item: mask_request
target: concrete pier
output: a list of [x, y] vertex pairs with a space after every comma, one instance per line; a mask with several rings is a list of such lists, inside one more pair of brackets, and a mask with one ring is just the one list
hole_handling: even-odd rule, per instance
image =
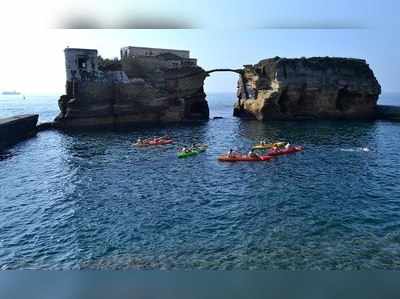
[[376, 111], [377, 119], [384, 120], [396, 121], [400, 121], [400, 106], [379, 105], [378, 105]]
[[4, 118], [0, 118], [0, 150], [12, 145], [23, 139], [27, 138], [36, 134], [37, 130], [36, 125], [38, 121], [38, 114], [30, 114], [28, 115], [21, 115], [12, 117]]

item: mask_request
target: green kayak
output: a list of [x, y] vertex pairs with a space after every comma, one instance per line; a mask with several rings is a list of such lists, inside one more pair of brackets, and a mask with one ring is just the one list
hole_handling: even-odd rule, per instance
[[197, 155], [202, 152], [206, 151], [207, 147], [208, 146], [201, 146], [203, 147], [198, 147], [198, 148], [183, 152], [182, 151], [177, 154], [178, 158], [184, 158]]

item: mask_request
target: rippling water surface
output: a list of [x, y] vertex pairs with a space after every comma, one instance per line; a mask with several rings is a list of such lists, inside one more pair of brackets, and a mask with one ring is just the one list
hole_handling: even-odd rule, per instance
[[[400, 123], [382, 122], [280, 122], [264, 123], [241, 120], [231, 117], [233, 95], [210, 95], [212, 114], [226, 117], [203, 124], [139, 128], [134, 130], [79, 133], [41, 132], [36, 137], [21, 143], [0, 155], [0, 268], [5, 269], [293, 269], [400, 269], [400, 158], [399, 153]], [[259, 138], [284, 139], [305, 146], [305, 152], [276, 159], [270, 162], [225, 164], [217, 162], [216, 157], [230, 148], [245, 151]], [[49, 97], [25, 104], [0, 101], [0, 116], [31, 111], [41, 112], [41, 121], [52, 119], [57, 111], [56, 97]], [[141, 136], [164, 135], [171, 135], [178, 145], [156, 148], [138, 149], [131, 146], [132, 141]], [[177, 146], [194, 142], [209, 143], [209, 151], [187, 159], [176, 159]]]

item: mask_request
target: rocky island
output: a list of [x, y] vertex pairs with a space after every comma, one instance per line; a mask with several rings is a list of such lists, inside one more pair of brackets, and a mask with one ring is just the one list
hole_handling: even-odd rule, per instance
[[376, 115], [376, 105], [381, 89], [378, 82], [366, 61], [360, 59], [320, 57], [293, 59], [276, 57], [271, 59], [265, 59], [254, 65], [244, 65], [243, 80], [239, 81], [238, 94], [238, 101], [234, 110], [234, 115], [241, 117], [251, 117], [260, 120], [326, 119], [374, 119]]
[[201, 67], [197, 66], [197, 60], [190, 57], [189, 51], [180, 50], [134, 47], [126, 47], [121, 49], [121, 57], [112, 60], [103, 58], [97, 54], [97, 50], [70, 48], [65, 48], [66, 73], [67, 77], [66, 92], [59, 100], [60, 113], [54, 121], [55, 128], [97, 127], [107, 127], [122, 126], [150, 122], [179, 122], [189, 120], [206, 120], [209, 116], [208, 106], [203, 88], [203, 83], [207, 74]]
[[209, 120], [209, 109], [203, 87], [205, 78], [215, 71], [230, 71], [239, 74], [237, 94], [238, 99], [233, 112], [234, 116], [266, 120], [335, 119], [374, 119], [385, 114], [378, 113], [377, 102], [381, 88], [366, 60], [349, 58], [320, 57], [304, 58], [282, 58], [278, 57], [262, 60], [254, 65], [245, 65], [243, 69], [218, 69], [207, 71], [197, 65], [197, 60], [190, 57], [189, 51], [181, 50], [137, 47], [123, 47], [120, 52], [120, 58], [104, 59], [93, 49], [65, 48], [66, 72], [66, 94], [59, 99], [60, 113], [54, 121], [55, 128], [114, 127], [144, 123], [163, 123], [202, 120]]

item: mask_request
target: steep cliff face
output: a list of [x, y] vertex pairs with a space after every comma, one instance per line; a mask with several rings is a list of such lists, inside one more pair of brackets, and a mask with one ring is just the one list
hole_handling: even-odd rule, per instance
[[206, 120], [209, 116], [208, 106], [203, 88], [203, 83], [207, 73], [201, 68], [197, 66], [186, 66], [173, 69], [167, 61], [154, 58], [138, 58], [124, 61], [115, 61], [111, 63], [101, 63], [100, 72], [85, 80], [73, 80], [67, 81], [66, 95], [62, 96], [59, 101], [60, 113], [55, 121], [56, 127], [61, 128], [122, 126], [148, 122], [156, 123], [161, 122], [176, 122], [196, 120]]
[[295, 59], [277, 58], [262, 60], [258, 64], [245, 66], [243, 75], [244, 83], [239, 82], [238, 93], [238, 100], [234, 110], [235, 116], [253, 117], [260, 120], [299, 119], [366, 119], [375, 117], [376, 105], [381, 89], [379, 84], [372, 71], [364, 60], [356, 59], [320, 57]]

